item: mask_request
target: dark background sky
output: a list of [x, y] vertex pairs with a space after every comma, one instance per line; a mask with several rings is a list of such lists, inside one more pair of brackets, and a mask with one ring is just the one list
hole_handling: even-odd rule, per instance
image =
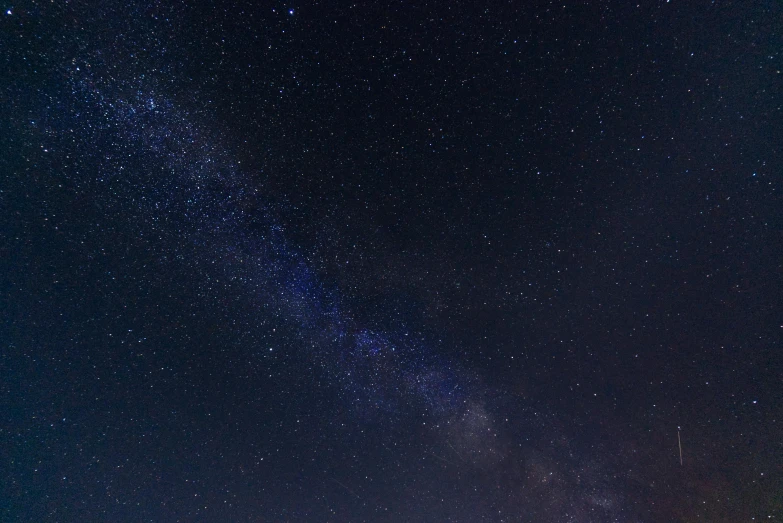
[[782, 212], [783, 7], [777, 2], [365, 2], [59, 3], [24, 1], [0, 6], [0, 146], [0, 521], [772, 521], [783, 518]]

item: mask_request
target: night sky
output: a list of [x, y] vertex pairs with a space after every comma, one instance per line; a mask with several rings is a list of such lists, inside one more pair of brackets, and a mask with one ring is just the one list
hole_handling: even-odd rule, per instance
[[781, 521], [783, 516], [783, 4], [777, 1], [511, 2], [111, 2], [3, 0], [0, 16], [0, 522], [283, 522], [693, 522]]

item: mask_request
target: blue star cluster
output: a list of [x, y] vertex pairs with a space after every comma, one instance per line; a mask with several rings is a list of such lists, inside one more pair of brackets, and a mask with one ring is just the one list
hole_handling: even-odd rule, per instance
[[[62, 114], [47, 115], [61, 129], [51, 132], [47, 151], [69, 150], [68, 155], [81, 159], [62, 175], [80, 185], [87, 185], [136, 229], [138, 234], [165, 234], [177, 237], [183, 251], [172, 248], [169, 257], [198, 256], [198, 266], [193, 272], [209, 286], [218, 285], [221, 280], [240, 283], [240, 289], [263, 315], [274, 314], [297, 337], [297, 343], [314, 363], [349, 396], [349, 401], [370, 404], [379, 409], [395, 411], [395, 403], [416, 401], [428, 410], [449, 414], [460, 408], [470, 384], [467, 374], [460, 376], [456, 366], [434, 356], [426, 341], [410, 339], [404, 330], [393, 334], [364, 329], [341, 304], [338, 292], [320, 283], [303, 255], [292, 246], [265, 199], [265, 194], [252, 186], [252, 179], [221, 145], [219, 137], [191, 122], [189, 116], [157, 90], [148, 88], [137, 81], [107, 80], [87, 64], [66, 71], [71, 97]], [[79, 165], [89, 162], [93, 174], [85, 176]], [[72, 130], [79, 129], [76, 142]]]

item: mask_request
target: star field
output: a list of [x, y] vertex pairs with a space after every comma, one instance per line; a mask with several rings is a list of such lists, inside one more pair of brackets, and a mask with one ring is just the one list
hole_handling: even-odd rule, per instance
[[143, 3], [28, 2], [0, 6], [0, 105], [2, 112], [0, 279], [0, 521], [514, 521], [535, 522], [774, 521], [783, 517], [781, 307], [783, 263], [780, 136], [783, 9], [773, 2], [521, 3]]

